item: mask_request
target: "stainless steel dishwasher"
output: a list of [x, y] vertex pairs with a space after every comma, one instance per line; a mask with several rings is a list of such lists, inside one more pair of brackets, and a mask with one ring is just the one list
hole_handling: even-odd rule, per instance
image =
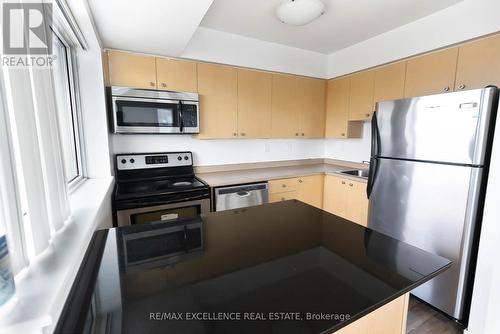
[[268, 183], [257, 183], [255, 184], [250, 184], [215, 188], [215, 210], [218, 211], [233, 209], [251, 206], [259, 205], [264, 203], [268, 203]]

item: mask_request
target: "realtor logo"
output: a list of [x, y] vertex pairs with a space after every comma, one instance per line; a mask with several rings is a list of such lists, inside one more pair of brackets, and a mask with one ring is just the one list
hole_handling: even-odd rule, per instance
[[52, 52], [52, 33], [47, 29], [52, 23], [52, 4], [40, 3], [3, 3], [3, 20], [3, 54], [8, 55], [50, 55]]

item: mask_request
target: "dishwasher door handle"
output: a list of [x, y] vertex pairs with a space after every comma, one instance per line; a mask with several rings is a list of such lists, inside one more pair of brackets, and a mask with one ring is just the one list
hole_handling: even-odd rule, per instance
[[241, 192], [237, 192], [236, 194], [241, 197], [246, 197], [250, 196], [251, 192], [247, 191], [239, 191]]

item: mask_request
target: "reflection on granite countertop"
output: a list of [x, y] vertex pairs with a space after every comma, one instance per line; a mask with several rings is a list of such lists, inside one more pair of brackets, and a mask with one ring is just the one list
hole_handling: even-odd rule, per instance
[[[77, 277], [73, 301], [92, 296], [99, 307], [95, 315], [96, 323], [106, 322], [107, 333], [267, 333], [271, 334], [310, 333], [330, 333], [339, 329], [406, 293], [447, 269], [451, 265], [450, 261], [296, 200], [212, 213], [196, 218], [116, 228], [95, 233], [91, 248], [98, 253], [93, 259], [86, 258], [83, 264], [89, 271], [98, 270], [96, 278], [87, 282]], [[69, 313], [63, 313], [62, 322], [81, 318], [87, 311], [84, 306], [68, 307]], [[270, 319], [271, 313], [297, 314], [298, 318]], [[307, 313], [337, 315], [328, 319], [307, 319]], [[260, 314], [264, 318], [249, 320], [244, 318], [245, 314]], [[221, 317], [232, 315], [239, 315], [240, 320]], [[188, 313], [202, 317], [187, 320]]]

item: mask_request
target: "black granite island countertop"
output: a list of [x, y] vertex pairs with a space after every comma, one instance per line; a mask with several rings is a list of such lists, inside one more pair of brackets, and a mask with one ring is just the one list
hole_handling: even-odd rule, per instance
[[[330, 333], [339, 329], [395, 299], [450, 267], [450, 261], [295, 200], [208, 214], [198, 219], [182, 220], [124, 227], [96, 232], [88, 250], [55, 332], [81, 332], [92, 328], [98, 333]], [[328, 315], [328, 319], [311, 318], [319, 314]]]

